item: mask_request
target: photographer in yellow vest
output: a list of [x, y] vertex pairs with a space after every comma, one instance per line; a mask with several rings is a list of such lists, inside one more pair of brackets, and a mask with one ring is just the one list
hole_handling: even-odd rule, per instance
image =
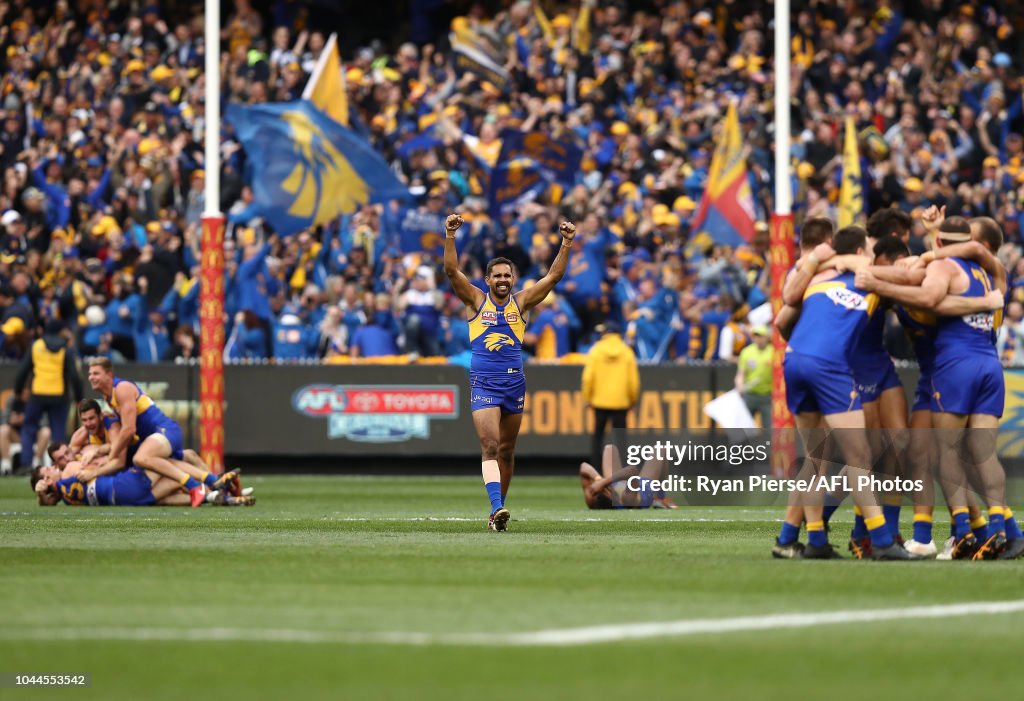
[[30, 395], [25, 407], [24, 424], [21, 433], [22, 450], [20, 472], [26, 472], [32, 469], [33, 448], [41, 419], [46, 413], [53, 441], [60, 442], [66, 440], [66, 427], [72, 398], [76, 403], [82, 398], [82, 381], [77, 369], [76, 355], [63, 334], [64, 328], [60, 321], [52, 320], [46, 323], [43, 336], [32, 344], [17, 373], [14, 391], [19, 396], [31, 376]]

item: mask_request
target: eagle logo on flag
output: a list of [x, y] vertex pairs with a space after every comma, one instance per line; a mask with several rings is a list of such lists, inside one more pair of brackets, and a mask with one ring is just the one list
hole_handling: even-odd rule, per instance
[[304, 112], [296, 110], [283, 113], [282, 117], [287, 123], [291, 132], [296, 162], [290, 173], [281, 184], [283, 190], [296, 197], [287, 212], [292, 216], [311, 219], [316, 222], [327, 221], [345, 213], [350, 213], [370, 200], [369, 188], [344, 156], [316, 124]]

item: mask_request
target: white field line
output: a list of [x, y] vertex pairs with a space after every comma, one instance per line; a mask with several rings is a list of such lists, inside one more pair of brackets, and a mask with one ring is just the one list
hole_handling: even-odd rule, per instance
[[294, 629], [236, 628], [219, 627], [190, 629], [109, 627], [81, 628], [0, 628], [0, 641], [67, 641], [92, 640], [137, 641], [301, 643], [312, 644], [370, 644], [467, 646], [480, 644], [510, 646], [572, 646], [697, 635], [804, 628], [832, 625], [919, 619], [941, 619], [974, 615], [994, 615], [1024, 611], [1024, 600], [966, 603], [883, 609], [845, 610], [829, 612], [780, 614], [711, 619], [688, 619], [672, 621], [539, 630], [531, 632], [498, 634], [490, 633], [442, 634], [407, 632], [384, 632], [348, 633]]
[[[521, 520], [525, 522], [532, 521], [536, 523], [553, 522], [576, 523], [592, 522], [625, 523], [670, 522], [731, 523], [782, 522], [779, 518], [773, 517], [742, 519], [691, 517], [665, 518], [600, 518], [596, 517], [562, 518], [527, 517]], [[0, 512], [0, 516], [45, 516], [49, 518], [56, 516], [62, 521], [75, 523], [106, 522], [132, 517], [132, 522], [145, 521], [164, 521], [179, 515], [170, 513], [158, 516], [148, 515], [141, 512], [119, 512], [113, 513], [103, 513], [88, 517], [77, 517], [71, 515], [31, 512]], [[486, 517], [402, 517], [380, 516], [338, 517], [328, 516], [318, 519], [319, 521], [346, 522], [465, 522], [486, 524]], [[281, 522], [305, 520], [316, 518], [311, 516], [289, 517], [260, 517], [259, 522]], [[189, 511], [180, 515], [188, 516], [193, 512]]]

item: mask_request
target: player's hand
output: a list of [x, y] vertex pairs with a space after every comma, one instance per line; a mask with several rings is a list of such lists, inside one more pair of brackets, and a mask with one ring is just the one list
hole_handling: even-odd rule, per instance
[[576, 234], [576, 227], [574, 223], [566, 221], [560, 224], [559, 231], [564, 241], [572, 242]]
[[76, 474], [76, 479], [80, 482], [84, 484], [89, 482], [96, 478], [95, 470], [87, 468], [84, 468]]
[[921, 255], [919, 260], [926, 266], [935, 260], [936, 258], [934, 251], [928, 251]]
[[870, 271], [866, 269], [858, 270], [855, 276], [855, 286], [860, 289], [867, 291], [873, 291], [875, 288], [876, 279]]
[[984, 296], [984, 301], [991, 311], [995, 311], [1003, 309], [1005, 304], [1004, 296], [1002, 292], [998, 290], [992, 290]]
[[945, 206], [939, 207], [932, 205], [921, 214], [921, 220], [926, 230], [931, 231], [939, 227], [946, 217], [946, 210]]
[[455, 232], [463, 225], [464, 221], [461, 215], [457, 214], [451, 214], [446, 218], [445, 227], [448, 232]]
[[827, 243], [821, 243], [814, 248], [812, 253], [817, 260], [819, 264], [828, 260], [835, 255], [834, 249]]

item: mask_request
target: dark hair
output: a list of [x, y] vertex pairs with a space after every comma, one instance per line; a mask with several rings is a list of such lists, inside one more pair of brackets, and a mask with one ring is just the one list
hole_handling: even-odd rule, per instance
[[46, 450], [47, 454], [52, 460], [56, 451], [67, 444], [60, 441], [53, 441], [48, 444]]
[[834, 234], [834, 226], [831, 220], [823, 217], [816, 217], [806, 220], [803, 224], [800, 231], [800, 247], [804, 250], [810, 250], [822, 243], [826, 243], [832, 239]]
[[594, 496], [589, 508], [594, 509], [610, 509], [614, 508], [613, 500], [606, 494], [602, 491]]
[[103, 414], [101, 408], [98, 402], [94, 399], [83, 399], [77, 404], [77, 409], [80, 416], [84, 413], [90, 411], [95, 411], [99, 414]]
[[990, 251], [994, 254], [1002, 247], [1004, 240], [1004, 236], [1000, 226], [992, 217], [978, 217], [971, 220], [971, 223], [977, 228], [977, 240], [988, 247]]
[[912, 217], [907, 213], [895, 207], [889, 207], [875, 212], [868, 220], [866, 225], [867, 235], [878, 240], [887, 236], [902, 236], [910, 232], [913, 224]]
[[34, 491], [37, 484], [42, 478], [42, 466], [38, 466], [33, 468], [30, 474], [30, 488]]
[[833, 238], [832, 242], [832, 246], [837, 254], [855, 254], [857, 250], [866, 247], [867, 231], [862, 227], [853, 225], [844, 227], [837, 232]]
[[881, 257], [891, 263], [902, 257], [910, 256], [910, 252], [907, 246], [899, 237], [892, 235], [887, 235], [877, 240], [875, 244], [873, 253], [876, 258]]
[[508, 265], [514, 277], [518, 277], [518, 272], [514, 263], [509, 259], [502, 257], [498, 257], [491, 260], [487, 263], [485, 275], [486, 277], [490, 277], [493, 267], [497, 265]]

